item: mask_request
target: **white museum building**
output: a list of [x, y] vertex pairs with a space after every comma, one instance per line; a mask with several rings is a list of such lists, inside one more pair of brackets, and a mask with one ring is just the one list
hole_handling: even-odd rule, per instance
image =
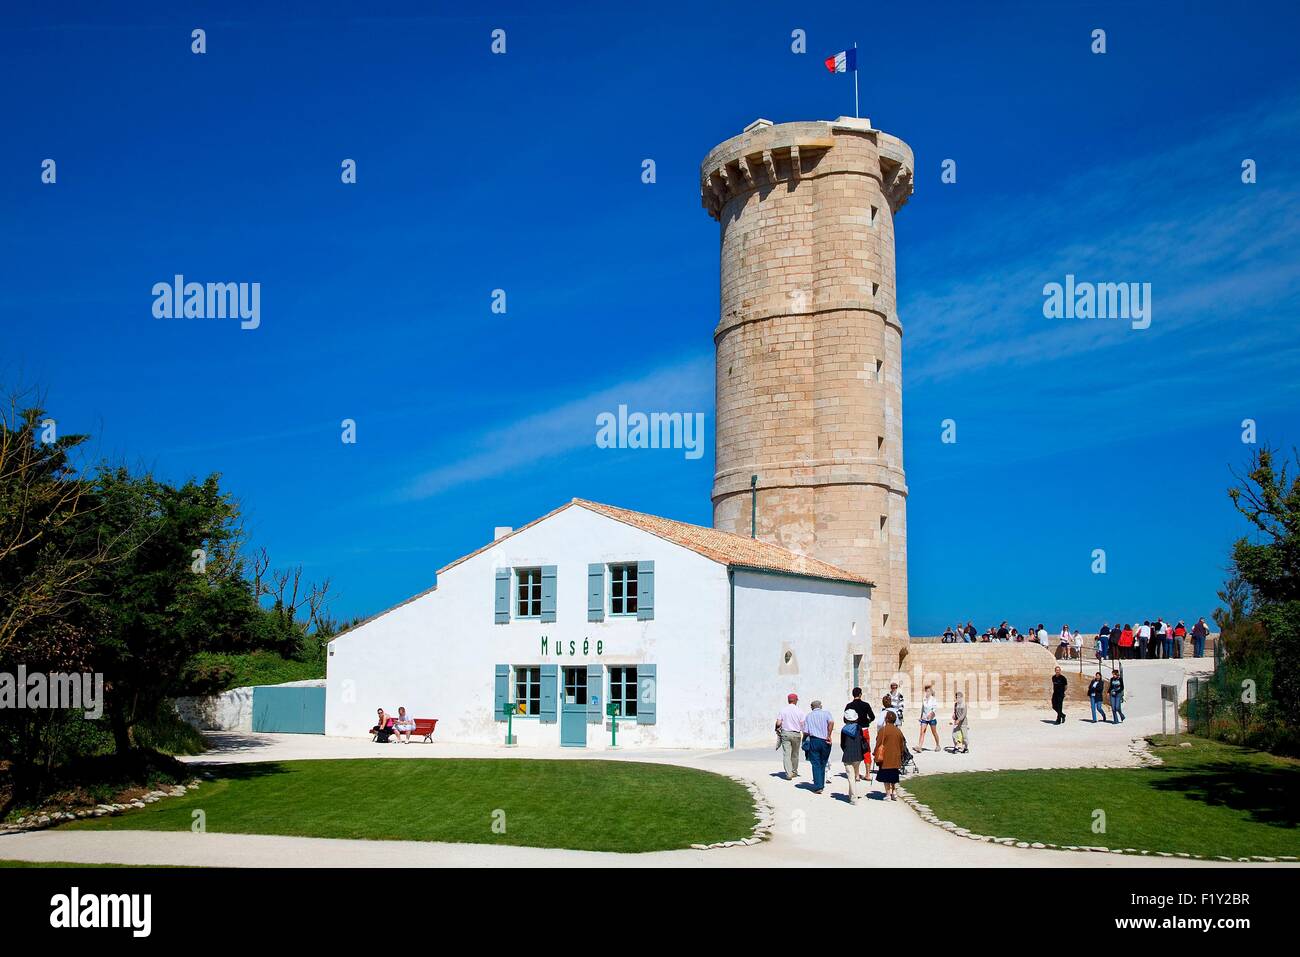
[[765, 541], [577, 499], [520, 528], [498, 530], [496, 540], [438, 570], [435, 587], [333, 638], [328, 649], [325, 734], [366, 737], [378, 709], [439, 720], [433, 741], [505, 744], [508, 727], [517, 745], [609, 748], [615, 734], [618, 747], [725, 748], [774, 743], [773, 723], [789, 692], [799, 693], [802, 705], [820, 697], [834, 714], [865, 676], [871, 652], [869, 580]]

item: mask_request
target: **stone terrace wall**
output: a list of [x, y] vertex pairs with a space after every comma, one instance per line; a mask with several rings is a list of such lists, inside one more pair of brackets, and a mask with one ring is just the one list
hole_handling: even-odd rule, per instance
[[1051, 651], [1033, 643], [930, 643], [913, 639], [908, 645], [895, 678], [906, 696], [910, 718], [926, 682], [934, 681], [939, 700], [950, 709], [955, 690], [962, 690], [971, 706], [986, 707], [993, 703], [1042, 703], [1045, 708], [1050, 698], [1051, 676], [1056, 665], [1060, 663], [1068, 679], [1067, 700], [1086, 700], [1086, 688], [1091, 672], [1082, 677], [1078, 674], [1078, 662], [1058, 662]]

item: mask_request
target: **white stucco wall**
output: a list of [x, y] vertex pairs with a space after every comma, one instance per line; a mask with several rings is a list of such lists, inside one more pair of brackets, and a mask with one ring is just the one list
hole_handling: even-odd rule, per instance
[[[839, 721], [840, 708], [851, 698], [853, 655], [862, 655], [861, 678], [865, 681], [870, 660], [870, 589], [866, 586], [739, 570], [735, 571], [736, 691], [736, 747], [774, 744], [773, 721], [791, 692], [797, 693], [805, 710], [818, 697]], [[792, 655], [789, 662], [784, 661], [787, 650]]]
[[[575, 504], [446, 571], [435, 590], [333, 640], [328, 659], [326, 735], [365, 736], [380, 705], [393, 713], [400, 704], [416, 717], [440, 719], [434, 740], [494, 743], [504, 741], [505, 724], [493, 719], [494, 665], [657, 665], [657, 724], [640, 726], [628, 718], [619, 722], [620, 747], [725, 747], [727, 743], [728, 585], [726, 568], [689, 550]], [[587, 572], [589, 562], [655, 561], [655, 619], [607, 618], [601, 622], [587, 622]], [[497, 567], [557, 566], [556, 622], [517, 620], [494, 624], [494, 580]], [[519, 746], [559, 744], [560, 724], [516, 717], [513, 723]], [[607, 725], [588, 725], [587, 748], [605, 748], [609, 740]], [[548, 639], [549, 654], [540, 653], [543, 635]]]

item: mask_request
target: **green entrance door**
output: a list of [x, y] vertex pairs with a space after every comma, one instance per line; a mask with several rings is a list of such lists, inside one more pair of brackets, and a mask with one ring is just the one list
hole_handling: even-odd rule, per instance
[[574, 667], [564, 667], [562, 674], [561, 713], [561, 745], [567, 747], [585, 747], [588, 721], [588, 692], [587, 669], [585, 665]]

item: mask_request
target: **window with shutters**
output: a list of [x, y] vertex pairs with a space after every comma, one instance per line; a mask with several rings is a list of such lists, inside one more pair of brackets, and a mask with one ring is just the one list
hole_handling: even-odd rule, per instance
[[638, 585], [638, 567], [636, 563], [610, 565], [610, 615], [635, 615], [637, 611]]
[[521, 568], [516, 570], [516, 591], [517, 595], [516, 608], [516, 617], [523, 618], [540, 618], [542, 610], [542, 573], [540, 568]]
[[638, 692], [636, 667], [621, 667], [615, 666], [609, 668], [609, 696], [608, 701], [619, 706], [619, 715], [623, 717], [635, 717], [637, 713], [637, 704]]
[[514, 666], [514, 685], [516, 709], [517, 714], [534, 716], [540, 714], [541, 690], [541, 669], [537, 666]]

